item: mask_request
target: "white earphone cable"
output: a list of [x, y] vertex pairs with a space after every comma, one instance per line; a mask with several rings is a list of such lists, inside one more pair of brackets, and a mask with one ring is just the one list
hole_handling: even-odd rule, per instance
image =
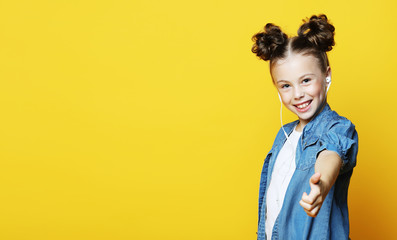
[[280, 99], [280, 121], [282, 129], [286, 138], [288, 142], [292, 145], [292, 143], [291, 143], [287, 134], [283, 126], [282, 115], [282, 105], [281, 98], [279, 95]]

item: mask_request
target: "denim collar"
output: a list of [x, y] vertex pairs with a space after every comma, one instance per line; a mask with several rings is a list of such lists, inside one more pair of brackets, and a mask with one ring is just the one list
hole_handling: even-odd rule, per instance
[[331, 111], [331, 109], [328, 103], [325, 103], [325, 105], [321, 112], [316, 116], [305, 126], [303, 130], [303, 134], [310, 136], [310, 135], [315, 134], [315, 130], [316, 130], [319, 124], [323, 123], [325, 115], [330, 111]]

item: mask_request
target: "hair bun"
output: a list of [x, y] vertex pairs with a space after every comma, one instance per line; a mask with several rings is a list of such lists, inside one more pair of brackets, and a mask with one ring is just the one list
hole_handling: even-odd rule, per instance
[[256, 34], [251, 38], [255, 42], [251, 50], [259, 57], [265, 61], [271, 59], [279, 46], [287, 43], [288, 38], [286, 34], [282, 32], [280, 28], [272, 23], [268, 23], [264, 28], [264, 32], [260, 32]]
[[322, 14], [318, 16], [314, 15], [308, 20], [302, 20], [305, 22], [301, 26], [298, 31], [298, 36], [301, 37], [306, 38], [308, 42], [315, 46], [320, 50], [326, 52], [332, 50], [332, 46], [335, 46], [334, 35], [335, 27], [328, 22], [326, 15]]

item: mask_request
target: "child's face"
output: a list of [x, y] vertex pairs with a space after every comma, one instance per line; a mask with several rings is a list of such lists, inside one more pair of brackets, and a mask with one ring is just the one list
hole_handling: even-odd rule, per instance
[[326, 74], [322, 72], [315, 57], [309, 55], [295, 54], [293, 53], [286, 58], [276, 61], [272, 66], [271, 73], [274, 83], [281, 97], [283, 103], [287, 108], [298, 116], [301, 126], [303, 127], [321, 110], [324, 105], [326, 96], [326, 83], [325, 79], [330, 72], [329, 67]]

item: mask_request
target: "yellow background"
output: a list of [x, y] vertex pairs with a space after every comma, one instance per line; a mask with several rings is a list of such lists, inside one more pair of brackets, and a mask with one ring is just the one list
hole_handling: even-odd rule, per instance
[[[232, 1], [228, 0], [106, 1], [0, 1], [0, 239], [173, 239], [214, 239], [243, 240], [256, 238], [259, 179], [263, 160], [270, 147], [279, 128], [279, 101], [269, 76], [267, 63], [260, 61], [250, 52], [252, 36], [268, 22], [279, 24], [288, 34], [295, 34], [303, 17], [325, 12], [336, 27], [336, 46], [330, 54], [333, 82], [329, 92], [329, 103], [334, 110], [353, 121], [357, 128], [360, 140], [358, 162], [350, 185], [349, 200], [352, 239], [392, 239], [396, 234], [397, 212], [395, 131], [396, 115], [396, 4], [393, 0], [316, 1]], [[284, 122], [295, 120], [294, 116], [284, 111]]]

